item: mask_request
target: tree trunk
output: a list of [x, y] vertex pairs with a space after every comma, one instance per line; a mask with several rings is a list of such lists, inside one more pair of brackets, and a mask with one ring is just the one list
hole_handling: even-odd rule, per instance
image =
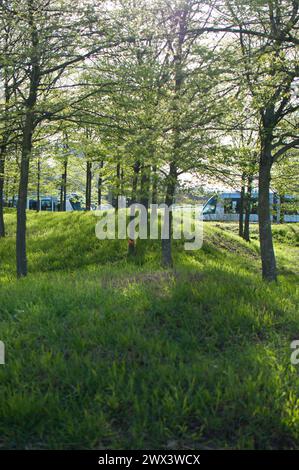
[[41, 163], [39, 158], [38, 157], [37, 166], [37, 206], [36, 211], [39, 212], [40, 210], [40, 185], [41, 167]]
[[[162, 238], [162, 263], [164, 267], [172, 267], [173, 263], [172, 254], [172, 245], [171, 241], [172, 231], [172, 222], [173, 218], [172, 213], [172, 209], [169, 212], [169, 219], [168, 230], [166, 230], [166, 227], [162, 227], [162, 231], [164, 238]], [[168, 181], [167, 186], [165, 198], [165, 203], [168, 209], [173, 203], [174, 198], [177, 179], [177, 172], [176, 165], [172, 162], [170, 165], [170, 169], [168, 177]]]
[[[98, 178], [98, 207], [101, 206], [102, 200], [102, 186], [103, 180], [101, 172]], [[104, 161], [102, 160], [101, 159], [100, 166], [100, 170], [102, 170], [104, 165]]]
[[116, 166], [116, 187], [114, 193], [114, 199], [113, 208], [114, 206], [117, 210], [118, 208], [118, 198], [120, 194], [120, 187], [121, 169], [121, 165], [119, 161]]
[[61, 213], [63, 210], [63, 173], [61, 176], [60, 196], [60, 200], [59, 209]]
[[68, 163], [68, 159], [66, 158], [63, 163], [63, 172], [61, 177], [61, 181], [60, 200], [60, 211], [66, 211], [67, 188], [67, 177]]
[[0, 238], [5, 236], [5, 232], [4, 213], [3, 209], [4, 201], [3, 199], [4, 195], [3, 189], [4, 187], [4, 178], [5, 166], [5, 162], [6, 144], [5, 146], [3, 142], [0, 149]]
[[[146, 226], [148, 232], [149, 228], [149, 209], [150, 187], [150, 174], [151, 166], [146, 166], [143, 162], [141, 167], [140, 190], [140, 204], [144, 206], [146, 210], [146, 214], [141, 213], [141, 221], [142, 225]], [[147, 244], [147, 240], [142, 239], [138, 239], [136, 248], [138, 253], [139, 260], [144, 260]]]
[[152, 204], [157, 204], [157, 185], [157, 166], [155, 165], [153, 165], [152, 170]]
[[26, 235], [26, 213], [29, 170], [29, 163], [32, 146], [32, 139], [35, 126], [34, 114], [34, 110], [37, 100], [37, 95], [40, 78], [39, 53], [38, 48], [39, 44], [38, 37], [38, 33], [34, 21], [34, 11], [32, 6], [32, 2], [29, 3], [29, 18], [28, 22], [31, 29], [31, 35], [32, 53], [30, 59], [31, 66], [30, 79], [30, 85], [28, 97], [26, 101], [26, 108], [22, 138], [21, 156], [19, 189], [18, 196], [17, 219], [16, 252], [17, 276], [22, 277], [27, 275]]
[[278, 205], [279, 205], [277, 217], [277, 223], [283, 223], [284, 221], [284, 215], [285, 210], [284, 205], [285, 198], [284, 195], [279, 195], [278, 198]]
[[97, 191], [98, 197], [98, 207], [102, 206], [101, 205], [102, 199], [102, 179], [100, 176], [98, 179], [98, 193]]
[[14, 207], [15, 205], [15, 201], [16, 195], [18, 188], [17, 181], [17, 177], [15, 174], [12, 186], [12, 192], [13, 190], [12, 197], [12, 204], [11, 202], [12, 206], [10, 207]]
[[[133, 167], [134, 174], [133, 176], [132, 187], [131, 198], [130, 203], [131, 205], [137, 202], [136, 200], [137, 198], [137, 193], [138, 177], [140, 170], [140, 161], [136, 161]], [[135, 241], [129, 239], [128, 248], [128, 256], [130, 257], [135, 256], [136, 252]], [[130, 214], [129, 219], [130, 223], [134, 219], [134, 215]]]
[[[7, 69], [8, 68], [4, 67], [4, 95], [5, 99], [4, 120], [4, 131], [2, 137], [2, 141], [0, 149], [0, 238], [5, 237], [4, 207], [4, 199], [3, 201], [4, 193], [5, 169], [5, 161], [6, 155], [9, 136], [7, 126], [8, 112], [8, 108], [10, 97], [10, 93], [8, 85], [8, 80]], [[7, 53], [6, 47], [3, 52]], [[7, 34], [5, 39], [8, 40]]]
[[87, 159], [86, 166], [86, 210], [89, 211], [91, 210], [91, 193], [92, 173], [92, 162], [88, 160]]
[[17, 274], [18, 277], [22, 277], [27, 275], [27, 266], [26, 243], [26, 218], [27, 196], [29, 172], [29, 163], [32, 146], [32, 136], [34, 127], [33, 120], [33, 113], [29, 109], [26, 114], [22, 143], [20, 178], [18, 195], [17, 214], [17, 223], [16, 246]]
[[137, 202], [137, 191], [138, 181], [138, 177], [140, 170], [140, 161], [136, 161], [133, 167], [134, 175], [133, 174], [132, 188], [131, 197], [131, 201], [130, 203], [132, 204], [136, 202]]
[[146, 207], [148, 210], [149, 204], [149, 191], [150, 173], [150, 169], [145, 167], [142, 163], [141, 169], [141, 173], [140, 192], [140, 203]]
[[120, 191], [121, 195], [124, 195], [124, 169], [122, 166], [121, 170], [120, 179]]
[[250, 242], [250, 219], [251, 207], [252, 187], [252, 180], [253, 180], [252, 176], [248, 176], [248, 181], [247, 192], [245, 198], [245, 213], [244, 230], [243, 237], [246, 241]]
[[[174, 47], [173, 51], [174, 83], [175, 81], [173, 101], [172, 103], [173, 123], [172, 129], [173, 133], [173, 145], [172, 154], [167, 181], [165, 200], [165, 204], [169, 208], [173, 203], [178, 175], [178, 167], [181, 156], [180, 154], [181, 146], [181, 134], [182, 130], [181, 123], [181, 111], [180, 107], [181, 91], [185, 75], [183, 71], [183, 45], [186, 37], [187, 25], [188, 8], [187, 4], [182, 9], [177, 11], [176, 25], [177, 31], [177, 43], [172, 45]], [[168, 229], [162, 226], [162, 233], [164, 240], [162, 237], [162, 264], [166, 267], [172, 267], [173, 263], [172, 254], [172, 223], [173, 221], [172, 210], [169, 210], [169, 222]]]
[[258, 204], [259, 226], [260, 248], [262, 264], [262, 275], [264, 280], [269, 281], [276, 281], [276, 263], [273, 244], [271, 224], [270, 197], [269, 199], [271, 172], [271, 152], [267, 147], [262, 149], [259, 170], [259, 191]]
[[243, 231], [244, 213], [244, 204], [245, 186], [245, 175], [243, 172], [242, 177], [242, 182], [240, 195], [240, 199], [239, 218], [239, 236], [242, 237], [243, 237]]

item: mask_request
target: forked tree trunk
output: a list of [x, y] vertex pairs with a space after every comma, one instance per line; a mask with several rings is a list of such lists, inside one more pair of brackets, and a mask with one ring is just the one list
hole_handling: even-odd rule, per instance
[[268, 146], [262, 147], [259, 170], [259, 193], [258, 204], [259, 226], [260, 248], [262, 264], [262, 275], [264, 280], [269, 281], [276, 281], [277, 278], [276, 273], [276, 263], [272, 235], [271, 222], [270, 199], [269, 195], [270, 191], [271, 169], [271, 151]]

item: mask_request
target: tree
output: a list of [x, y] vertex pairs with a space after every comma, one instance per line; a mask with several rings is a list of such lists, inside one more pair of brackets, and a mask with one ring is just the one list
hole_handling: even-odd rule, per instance
[[[253, 104], [260, 116], [259, 127], [260, 147], [259, 170], [259, 229], [263, 276], [265, 280], [272, 281], [276, 280], [276, 263], [273, 245], [271, 226], [271, 216], [269, 196], [272, 167], [276, 160], [283, 155], [291, 148], [299, 145], [299, 138], [290, 130], [286, 131], [284, 121], [298, 111], [298, 105], [295, 101], [292, 94], [292, 87], [299, 73], [298, 58], [296, 58], [296, 52], [279, 39], [275, 39], [261, 45], [253, 45], [250, 37], [246, 40], [241, 32], [240, 40], [248, 86], [253, 98]], [[274, 33], [280, 27], [281, 17], [281, 9], [278, 1], [274, 9], [272, 2], [267, 2], [269, 9], [264, 18], [268, 20], [269, 29]]]
[[[240, 62], [241, 68], [235, 66], [235, 70], [239, 75], [240, 80], [251, 99], [250, 108], [258, 121], [259, 143], [259, 199], [258, 203], [260, 243], [263, 278], [268, 281], [275, 281], [277, 276], [276, 271], [276, 263], [273, 244], [271, 226], [271, 213], [269, 196], [271, 177], [271, 172], [273, 164], [291, 149], [299, 146], [299, 139], [294, 126], [294, 117], [298, 115], [298, 99], [295, 95], [294, 90], [298, 76], [298, 52], [295, 45], [297, 41], [297, 27], [299, 20], [297, 1], [286, 0], [266, 1], [257, 2], [251, 1], [244, 5], [237, 1], [226, 4], [225, 15], [220, 15], [219, 24], [217, 29], [238, 35], [242, 61]], [[239, 56], [237, 48], [234, 53]]]
[[[57, 84], [61, 83], [62, 76], [75, 65], [97, 53], [111, 44], [111, 40], [107, 32], [106, 23], [100, 20], [98, 13], [91, 2], [84, 7], [71, 0], [64, 2], [57, 0], [38, 1], [28, 0], [8, 1], [2, 3], [0, 12], [6, 24], [13, 27], [13, 33], [14, 39], [21, 30], [21, 39], [15, 46], [13, 52], [14, 68], [17, 72], [13, 89], [17, 91], [18, 106], [22, 115], [20, 175], [18, 198], [16, 250], [17, 260], [17, 273], [19, 277], [26, 276], [27, 272], [26, 241], [26, 208], [29, 172], [29, 166], [34, 132], [39, 124], [53, 114], [49, 100], [51, 95]], [[84, 36], [84, 44], [78, 39]], [[70, 15], [72, 19], [70, 28]]]
[[[195, 31], [195, 26], [199, 23], [203, 25], [209, 21], [210, 12], [202, 9], [202, 5], [192, 0], [173, 2], [173, 5], [162, 1], [159, 20], [163, 30], [164, 43], [162, 56], [164, 60], [163, 72], [165, 77], [162, 89], [164, 96], [161, 104], [164, 109], [162, 116], [164, 120], [163, 131], [163, 147], [166, 157], [167, 172], [165, 176], [165, 195], [164, 202], [168, 207], [172, 205], [179, 176], [186, 172], [196, 172], [206, 166], [216, 142], [215, 133], [210, 130], [225, 112], [224, 97], [228, 92], [224, 84], [219, 85], [220, 77], [220, 67], [226, 55], [224, 50], [217, 49], [217, 43], [206, 44], [202, 36], [204, 30]], [[171, 240], [172, 214], [170, 210], [169, 219], [169, 225], [162, 240], [162, 261], [165, 266], [172, 266]]]
[[0, 107], [1, 126], [0, 155], [0, 238], [5, 236], [5, 230], [3, 210], [4, 187], [5, 171], [5, 163], [9, 145], [11, 141], [11, 131], [12, 123], [10, 118], [11, 108], [11, 99], [13, 94], [12, 81], [14, 74], [13, 68], [11, 63], [10, 56], [14, 43], [11, 37], [11, 24], [4, 21], [2, 17], [0, 20], [0, 24], [3, 34], [0, 38], [0, 47], [2, 51], [0, 54], [0, 78], [1, 88]]

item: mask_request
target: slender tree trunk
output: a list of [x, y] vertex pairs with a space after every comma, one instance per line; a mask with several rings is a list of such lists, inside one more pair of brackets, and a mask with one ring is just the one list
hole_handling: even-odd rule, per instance
[[[169, 222], [167, 231], [163, 226], [162, 231], [164, 238], [162, 238], [162, 262], [163, 266], [168, 267], [172, 267], [173, 263], [172, 254], [172, 242], [171, 238], [172, 234], [172, 223], [173, 219], [172, 210], [169, 210]], [[177, 169], [175, 163], [171, 162], [166, 191], [165, 199], [165, 203], [168, 209], [173, 203], [174, 198], [177, 179]]]
[[16, 176], [14, 177], [12, 192], [13, 190], [12, 197], [12, 207], [14, 207], [15, 203], [15, 197], [17, 190], [17, 178]]
[[140, 193], [140, 203], [146, 207], [148, 210], [149, 204], [149, 191], [150, 173], [150, 169], [145, 167], [144, 164], [141, 167], [141, 172]]
[[120, 178], [120, 191], [121, 195], [124, 195], [124, 169], [125, 168], [121, 167]]
[[[10, 93], [8, 85], [8, 78], [7, 69], [8, 68], [4, 67], [4, 94], [5, 100], [4, 125], [4, 129], [2, 137], [2, 141], [0, 149], [0, 238], [5, 237], [4, 207], [4, 192], [5, 170], [5, 161], [9, 136], [7, 127], [8, 113], [8, 108], [10, 97]], [[5, 47], [3, 52], [7, 53], [7, 48]], [[6, 41], [8, 41], [8, 37], [6, 34]]]
[[133, 167], [134, 174], [133, 177], [132, 185], [131, 200], [131, 204], [137, 202], [137, 194], [138, 178], [140, 170], [140, 161], [136, 161]]
[[102, 179], [100, 176], [98, 179], [98, 193], [97, 191], [98, 197], [98, 207], [100, 207], [102, 202]]
[[60, 194], [60, 202], [59, 206], [60, 208], [60, 212], [64, 211], [63, 210], [63, 198], [64, 200], [63, 195], [63, 174], [62, 172], [61, 179]]
[[245, 212], [244, 231], [243, 236], [245, 240], [249, 242], [250, 240], [250, 219], [251, 207], [252, 187], [252, 176], [248, 176], [248, 181], [247, 192], [245, 198]]
[[60, 199], [60, 211], [66, 211], [67, 190], [67, 184], [68, 164], [68, 158], [65, 158], [63, 162], [63, 172], [61, 176], [61, 180]]
[[[5, 207], [5, 204], [8, 200], [8, 195], [10, 191], [10, 179], [9, 175], [7, 175], [4, 177], [3, 192], [3, 207]], [[4, 172], [5, 174], [5, 169], [6, 165], [4, 167]]]
[[[132, 187], [131, 198], [130, 203], [131, 205], [137, 202], [137, 193], [138, 177], [140, 170], [140, 161], [136, 161], [134, 164], [133, 169], [134, 173], [133, 176]], [[136, 252], [135, 241], [129, 239], [128, 248], [128, 256], [130, 257], [135, 256]], [[130, 214], [129, 219], [130, 223], [134, 219], [134, 215]]]
[[276, 263], [272, 236], [271, 221], [270, 200], [269, 195], [270, 191], [271, 169], [271, 148], [269, 144], [263, 144], [261, 154], [259, 170], [259, 196], [258, 200], [259, 228], [260, 246], [262, 265], [262, 271], [263, 279], [267, 281], [276, 281]]
[[67, 193], [67, 184], [68, 166], [68, 159], [66, 159], [64, 163], [64, 174], [63, 191], [63, 210], [66, 211], [66, 207]]
[[120, 188], [121, 170], [121, 165], [119, 161], [116, 166], [116, 186], [114, 196], [114, 202], [113, 206], [117, 209], [118, 209], [118, 198], [120, 194]]
[[[150, 187], [150, 173], [151, 167], [147, 166], [143, 163], [141, 167], [140, 190], [140, 203], [144, 206], [146, 210], [145, 214], [141, 213], [141, 223], [147, 227], [147, 230], [149, 230], [149, 209]], [[147, 240], [141, 239], [137, 239], [137, 248], [139, 260], [145, 259], [144, 258], [146, 251], [147, 244]]]
[[242, 237], [243, 237], [243, 233], [244, 227], [243, 229], [244, 215], [244, 204], [245, 186], [245, 175], [243, 172], [242, 177], [242, 181], [240, 197], [239, 219], [239, 236]]
[[4, 205], [4, 190], [3, 192], [4, 186], [4, 180], [5, 166], [5, 162], [6, 146], [3, 141], [0, 150], [0, 238], [5, 237], [5, 233], [4, 212], [3, 207]]
[[36, 211], [39, 212], [40, 210], [40, 185], [41, 169], [41, 165], [40, 158], [38, 158], [37, 165], [37, 206]]
[[284, 196], [286, 195], [279, 195], [278, 200], [279, 207], [278, 214], [278, 219], [277, 223], [283, 223], [284, 221], [284, 214], [285, 210], [284, 205], [285, 198]]
[[[16, 200], [16, 196], [18, 193], [18, 176], [17, 171], [15, 171], [12, 184], [12, 203], [11, 207], [15, 207]], [[18, 145], [16, 142], [15, 147], [16, 163], [16, 167], [19, 168], [20, 166], [20, 162], [18, 156], [19, 148], [18, 150]]]
[[152, 168], [152, 204], [157, 204], [157, 171], [157, 167], [155, 164]]
[[[102, 200], [102, 186], [103, 180], [102, 176], [101, 171], [100, 171], [100, 174], [98, 178], [98, 207], [101, 206]], [[104, 161], [102, 159], [100, 162], [100, 170], [101, 170], [102, 170], [104, 165]]]
[[88, 160], [87, 159], [86, 166], [86, 210], [89, 211], [91, 210], [91, 193], [92, 173], [92, 162]]

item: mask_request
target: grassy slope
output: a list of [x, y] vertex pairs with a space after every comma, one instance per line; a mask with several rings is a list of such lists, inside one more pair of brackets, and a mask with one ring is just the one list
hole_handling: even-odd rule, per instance
[[9, 236], [0, 242], [0, 339], [6, 343], [7, 364], [0, 367], [0, 447], [7, 448], [196, 448], [299, 448], [299, 368], [290, 365], [290, 340], [299, 338], [298, 286], [298, 228], [293, 226], [275, 228], [280, 273], [279, 286], [262, 284], [256, 241], [249, 246], [234, 235], [234, 226], [226, 227], [206, 224], [204, 249], [187, 254], [177, 242], [175, 248], [176, 272], [165, 272], [160, 268], [157, 242], [151, 242], [145, 259], [137, 265], [126, 262], [126, 241], [98, 241], [94, 235], [95, 218], [90, 214], [42, 214], [29, 214], [28, 242], [30, 275], [27, 279], [16, 281], [14, 277], [14, 214], [6, 214]]

